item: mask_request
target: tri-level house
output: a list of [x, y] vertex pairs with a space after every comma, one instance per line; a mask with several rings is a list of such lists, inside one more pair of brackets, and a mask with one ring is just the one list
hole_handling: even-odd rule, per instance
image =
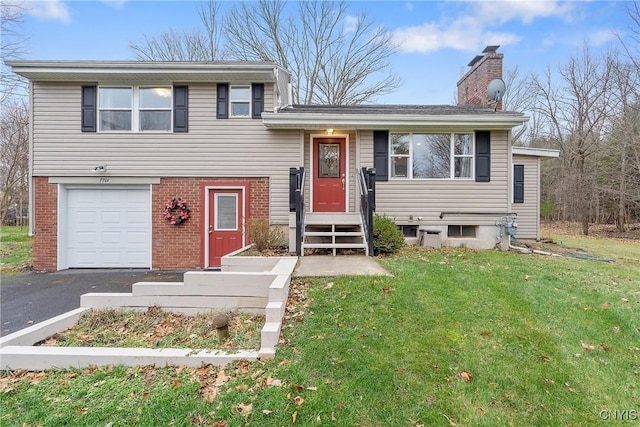
[[459, 83], [460, 105], [368, 105], [346, 106], [291, 105], [290, 73], [271, 62], [211, 62], [9, 61], [14, 72], [30, 80], [30, 151], [31, 225], [34, 238], [34, 269], [101, 268], [203, 269], [219, 267], [221, 257], [249, 243], [246, 226], [250, 220], [266, 220], [288, 232], [290, 251], [302, 254], [310, 248], [361, 250], [370, 254], [371, 210], [394, 219], [409, 241], [421, 244], [493, 248], [502, 236], [504, 217], [517, 217], [519, 238], [539, 238], [539, 160], [558, 153], [512, 147], [512, 130], [528, 121], [522, 113], [504, 111], [487, 103], [486, 85], [502, 73], [502, 55], [493, 46], [474, 59]]

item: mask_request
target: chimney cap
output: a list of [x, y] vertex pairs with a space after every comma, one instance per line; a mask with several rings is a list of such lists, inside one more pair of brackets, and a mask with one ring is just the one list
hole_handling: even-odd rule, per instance
[[485, 47], [485, 49], [481, 52], [486, 53], [495, 53], [500, 46], [501, 45], [489, 45]]
[[483, 58], [485, 57], [481, 55], [476, 55], [468, 64], [468, 66], [471, 67], [475, 65], [475, 64]]

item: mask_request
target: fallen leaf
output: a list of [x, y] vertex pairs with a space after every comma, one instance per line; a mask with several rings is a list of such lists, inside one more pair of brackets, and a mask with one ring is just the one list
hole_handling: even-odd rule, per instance
[[581, 342], [581, 345], [584, 350], [589, 351], [593, 351], [595, 348], [596, 347], [587, 343]]
[[297, 411], [295, 411], [292, 415], [292, 423], [295, 424], [297, 419]]
[[279, 362], [278, 366], [280, 367], [281, 366], [287, 365], [290, 361], [287, 359], [285, 359], [280, 362]]
[[244, 404], [239, 404], [237, 405], [237, 409], [243, 414], [245, 415], [249, 415], [252, 411], [252, 409], [253, 405], [251, 403], [246, 405]]
[[88, 410], [88, 408], [86, 407], [76, 408], [76, 413], [81, 415], [86, 413]]
[[485, 337], [488, 337], [492, 335], [492, 332], [488, 331], [485, 331], [481, 332], [481, 335]]
[[610, 350], [610, 346], [604, 344], [600, 344], [600, 347], [603, 349], [601, 350], [608, 351]]
[[478, 414], [482, 415], [486, 414], [486, 410], [484, 408], [480, 407], [478, 407], [476, 411]]
[[390, 294], [393, 290], [393, 289], [389, 287], [384, 287], [386, 288], [382, 288], [383, 292], [386, 294]]
[[621, 298], [621, 302], [626, 303], [627, 303], [630, 301], [626, 298]]
[[524, 279], [527, 281], [529, 280], [530, 276], [529, 275], [525, 275]]
[[301, 406], [304, 403], [305, 399], [300, 396], [296, 396], [293, 400], [294, 400], [294, 402], [297, 406]]
[[540, 360], [541, 360], [545, 362], [549, 362], [550, 361], [550, 357], [545, 355], [541, 355], [539, 356]]
[[267, 409], [263, 410], [262, 409], [262, 413], [265, 415], [269, 415], [273, 412], [270, 410], [265, 410]]
[[322, 289], [324, 290], [328, 290], [332, 288], [334, 284], [334, 282], [330, 282]]
[[312, 391], [316, 391], [319, 389], [316, 387], [308, 387], [305, 389]]
[[602, 304], [601, 307], [601, 308], [605, 310], [609, 308], [609, 306], [608, 302], [606, 302]]

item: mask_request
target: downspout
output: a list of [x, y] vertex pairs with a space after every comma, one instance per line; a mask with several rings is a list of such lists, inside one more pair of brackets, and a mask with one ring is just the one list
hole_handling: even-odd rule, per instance
[[34, 162], [33, 157], [34, 150], [33, 149], [34, 145], [33, 140], [34, 140], [33, 131], [33, 119], [34, 115], [33, 113], [34, 97], [33, 82], [29, 82], [29, 143], [28, 180], [28, 210], [29, 230], [28, 234], [31, 238], [35, 233], [35, 214], [34, 210], [35, 202], [34, 186], [33, 167]]

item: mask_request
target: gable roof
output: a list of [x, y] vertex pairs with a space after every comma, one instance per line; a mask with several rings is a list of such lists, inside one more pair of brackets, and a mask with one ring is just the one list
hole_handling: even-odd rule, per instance
[[470, 105], [383, 105], [292, 105], [281, 109], [276, 113], [263, 113], [262, 118], [266, 127], [275, 129], [292, 128], [323, 129], [329, 128], [346, 129], [387, 129], [396, 127], [433, 126], [444, 129], [465, 127], [476, 129], [510, 129], [526, 122], [530, 119], [521, 113], [501, 111]]

